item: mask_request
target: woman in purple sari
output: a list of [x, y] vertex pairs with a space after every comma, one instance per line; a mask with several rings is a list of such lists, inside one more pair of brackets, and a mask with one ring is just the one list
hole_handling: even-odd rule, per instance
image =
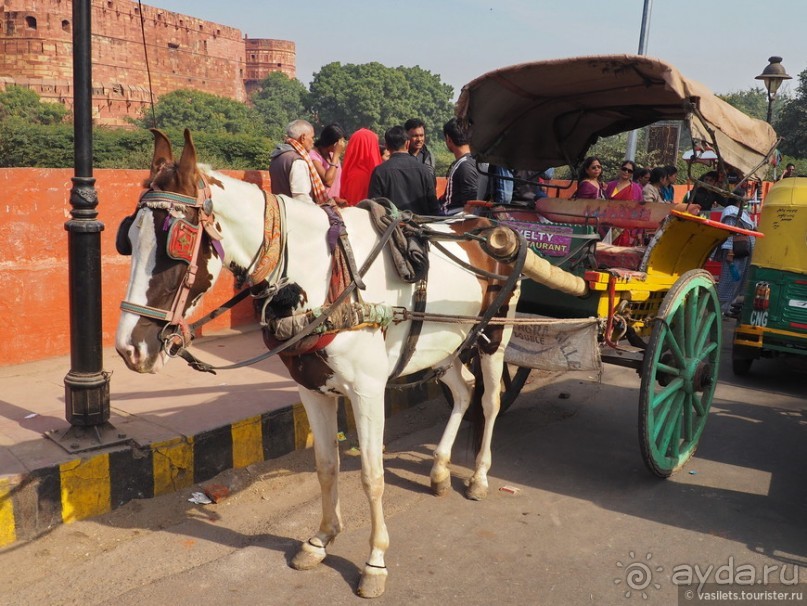
[[602, 173], [602, 164], [598, 157], [587, 157], [583, 162], [578, 177], [577, 189], [573, 197], [580, 199], [605, 199], [605, 195], [601, 179]]

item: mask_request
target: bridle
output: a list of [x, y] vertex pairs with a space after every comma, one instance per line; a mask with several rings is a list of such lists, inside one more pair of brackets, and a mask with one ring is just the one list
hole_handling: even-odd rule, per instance
[[[130, 302], [125, 300], [121, 302], [120, 310], [144, 317], [166, 322], [160, 333], [163, 351], [170, 357], [174, 357], [189, 345], [192, 339], [192, 332], [184, 318], [183, 313], [189, 296], [197, 278], [203, 229], [215, 241], [221, 238], [214, 227], [212, 195], [209, 183], [204, 175], [200, 175], [196, 197], [170, 192], [163, 191], [152, 183], [139, 199], [135, 213], [144, 208], [167, 210], [175, 218], [170, 228], [167, 244], [167, 252], [169, 257], [187, 262], [185, 274], [168, 309], [164, 309]], [[199, 220], [196, 226], [176, 215], [187, 208], [197, 209]]]

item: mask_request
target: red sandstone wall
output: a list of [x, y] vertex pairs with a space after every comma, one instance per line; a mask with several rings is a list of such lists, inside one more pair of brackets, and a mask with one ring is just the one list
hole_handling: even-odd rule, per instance
[[[238, 29], [149, 6], [142, 6], [147, 43], [144, 49], [139, 8], [133, 0], [92, 0], [93, 120], [99, 124], [124, 124], [124, 117], [140, 117], [141, 110], [150, 100], [146, 55], [147, 51], [154, 96], [158, 96], [179, 88], [191, 88], [242, 101], [246, 100], [245, 82], [249, 79], [248, 71], [265, 75], [274, 69], [294, 76], [295, 52], [294, 42], [256, 39], [255, 65], [247, 58], [244, 39]], [[0, 85], [11, 82], [29, 87], [47, 100], [60, 102], [72, 109], [72, 3], [66, 0], [3, 0], [0, 10]]]
[[[69, 201], [73, 169], [0, 168], [0, 191], [9, 192], [0, 204], [0, 319], [0, 366], [16, 364], [70, 354], [68, 253], [67, 244], [68, 234], [64, 227], [72, 208]], [[103, 343], [105, 347], [113, 345], [119, 310], [129, 278], [129, 258], [118, 255], [113, 244], [119, 222], [132, 211], [142, 190], [141, 184], [148, 174], [146, 170], [95, 169], [94, 173], [99, 202], [98, 219], [106, 226], [101, 236], [102, 272], [102, 311]], [[251, 300], [247, 300], [203, 327], [209, 333], [254, 322]], [[234, 282], [231, 273], [224, 271], [213, 289], [205, 298], [196, 317], [201, 317], [234, 295]], [[270, 192], [269, 171], [221, 171], [227, 174], [256, 184]], [[438, 192], [445, 189], [445, 178], [438, 178]]]
[[[0, 170], [0, 191], [11, 192], [0, 205], [0, 319], [0, 365], [9, 365], [68, 354], [70, 345], [67, 231], [63, 228], [71, 209], [69, 198], [73, 169], [45, 169], [17, 168]], [[129, 276], [129, 258], [118, 255], [113, 244], [119, 221], [132, 211], [141, 191], [141, 184], [148, 172], [143, 170], [103, 170], [94, 171], [99, 200], [99, 220], [106, 226], [101, 235], [102, 257], [103, 346], [112, 346], [119, 313], [119, 305], [124, 296]], [[238, 304], [232, 313], [221, 316], [204, 327], [209, 332], [253, 322], [251, 300]], [[225, 271], [212, 291], [206, 296], [204, 309], [198, 311], [199, 316], [206, 314], [234, 294], [233, 277]], [[256, 183], [268, 190], [268, 173], [261, 171], [223, 171], [228, 174]]]

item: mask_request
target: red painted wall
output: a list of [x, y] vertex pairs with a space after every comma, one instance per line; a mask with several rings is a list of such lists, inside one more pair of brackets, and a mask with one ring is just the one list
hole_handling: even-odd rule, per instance
[[[14, 168], [0, 170], [0, 189], [4, 194], [0, 207], [0, 319], [0, 365], [15, 364], [68, 354], [70, 349], [68, 254], [68, 233], [64, 227], [71, 209], [69, 199], [73, 169], [47, 169]], [[102, 322], [104, 347], [113, 345], [119, 310], [129, 278], [129, 258], [118, 255], [113, 244], [119, 221], [133, 210], [148, 172], [144, 170], [119, 170], [101, 169], [94, 171], [98, 196], [98, 219], [106, 226], [101, 236], [102, 272]], [[244, 300], [229, 313], [219, 317], [204, 327], [206, 333], [253, 322], [251, 300]], [[234, 294], [234, 278], [225, 270], [212, 291], [206, 295], [204, 308], [198, 312], [199, 316], [206, 314]], [[232, 176], [251, 181], [268, 190], [269, 178], [266, 171], [223, 171]]]

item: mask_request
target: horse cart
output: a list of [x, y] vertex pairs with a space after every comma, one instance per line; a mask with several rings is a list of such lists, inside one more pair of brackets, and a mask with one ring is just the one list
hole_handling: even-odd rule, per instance
[[[476, 401], [484, 415], [473, 473], [466, 483], [466, 497], [475, 501], [487, 496], [493, 429], [498, 412], [505, 357], [514, 329], [547, 328], [547, 320], [515, 317], [522, 289], [521, 310], [548, 314], [554, 334], [569, 326], [587, 331], [596, 356], [641, 369], [640, 432], [646, 463], [658, 476], [667, 476], [692, 455], [703, 429], [716, 385], [722, 322], [711, 275], [700, 269], [711, 249], [736, 230], [660, 206], [547, 200], [530, 207], [484, 209], [489, 218], [470, 215], [444, 221], [412, 217], [376, 200], [340, 210], [329, 199], [306, 200], [270, 193], [199, 164], [191, 134], [186, 129], [181, 157], [175, 158], [168, 136], [156, 130], [150, 174], [132, 215], [121, 223], [116, 241], [120, 253], [131, 255], [130, 278], [116, 335], [116, 348], [129, 369], [144, 374], [158, 372], [172, 357], [182, 357], [196, 370], [216, 371], [189, 352], [195, 329], [246, 295], [255, 298], [268, 351], [258, 358], [218, 368], [233, 368], [279, 353], [298, 390], [310, 424], [322, 496], [322, 516], [317, 530], [300, 547], [290, 564], [297, 569], [312, 569], [322, 562], [343, 527], [338, 496], [339, 449], [337, 439], [339, 397], [349, 400], [361, 450], [362, 484], [370, 510], [370, 550], [360, 576], [358, 594], [369, 598], [384, 594], [389, 536], [383, 515], [385, 390], [391, 380], [433, 371], [451, 391], [454, 407], [433, 456], [429, 480], [437, 496], [451, 489], [450, 455], [465, 411]], [[479, 159], [516, 169], [578, 164], [595, 139], [664, 119], [689, 120], [695, 137], [708, 142], [721, 158], [721, 165], [754, 174], [776, 142], [771, 128], [732, 109], [661, 61], [621, 56], [548, 62], [505, 69], [477, 79], [463, 89], [457, 113], [473, 127], [471, 146]], [[222, 271], [230, 271], [246, 288], [223, 306], [190, 324], [189, 318]], [[646, 249], [607, 250], [599, 241], [603, 228], [656, 229]], [[528, 361], [519, 361], [514, 377], [505, 377], [505, 401], [515, 395], [528, 374]], [[570, 358], [577, 342], [558, 338], [561, 357]], [[473, 350], [472, 372], [464, 363]]]
[[[758, 235], [661, 204], [579, 199], [540, 198], [528, 206], [471, 202], [466, 209], [518, 230], [533, 250], [556, 266], [582, 277], [589, 288], [584, 296], [564, 295], [530, 279], [523, 280], [518, 310], [537, 320], [535, 324], [517, 325], [507, 350], [501, 402], [503, 412], [512, 404], [533, 368], [552, 370], [593, 369], [602, 361], [636, 369], [640, 376], [638, 427], [642, 458], [651, 472], [664, 479], [683, 466], [695, 451], [706, 424], [717, 381], [721, 346], [721, 313], [713, 276], [702, 268], [714, 249], [735, 232]], [[700, 84], [684, 78], [674, 67], [657, 60], [635, 56], [599, 56], [518, 65], [486, 74], [463, 87], [457, 114], [472, 127], [471, 146], [477, 160], [516, 169], [540, 171], [552, 166], [579, 164], [597, 138], [635, 129], [662, 120], [682, 120], [689, 127], [694, 149], [714, 150], [723, 175], [741, 172], [743, 180], [762, 176], [777, 139], [769, 124], [752, 119], [714, 96]], [[636, 230], [645, 236], [643, 246], [624, 247], [603, 243], [601, 235], [623, 230]]]

